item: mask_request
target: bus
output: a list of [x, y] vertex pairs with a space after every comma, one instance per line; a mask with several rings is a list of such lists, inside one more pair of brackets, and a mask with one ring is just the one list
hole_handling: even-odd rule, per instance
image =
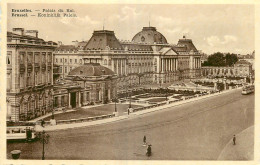
[[35, 124], [31, 123], [9, 123], [8, 121], [6, 132], [7, 140], [34, 140], [36, 137]]
[[243, 95], [250, 94], [254, 92], [254, 85], [247, 85], [242, 88], [242, 93]]

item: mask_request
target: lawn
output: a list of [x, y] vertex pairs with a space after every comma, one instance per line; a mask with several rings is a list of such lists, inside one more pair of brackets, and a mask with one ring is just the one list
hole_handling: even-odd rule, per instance
[[166, 97], [161, 97], [163, 98], [154, 98], [146, 100], [146, 101], [153, 102], [157, 102], [155, 103], [160, 102], [161, 102], [166, 100]]
[[[53, 115], [56, 120], [64, 120], [75, 119], [91, 117], [104, 115], [108, 114], [112, 114], [115, 110], [115, 105], [113, 104], [109, 104], [105, 105], [102, 105], [97, 107], [87, 108], [77, 108], [76, 111], [68, 112], [57, 114]], [[120, 115], [124, 114], [129, 106], [128, 104], [117, 104], [117, 111], [119, 112], [119, 116]], [[136, 105], [132, 105], [132, 108], [136, 108], [141, 107], [143, 106]], [[51, 119], [51, 116], [50, 116], [43, 119], [47, 121]]]

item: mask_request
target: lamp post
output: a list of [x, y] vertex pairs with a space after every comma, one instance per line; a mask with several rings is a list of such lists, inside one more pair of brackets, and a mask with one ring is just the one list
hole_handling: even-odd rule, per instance
[[55, 101], [53, 99], [52, 104], [53, 102], [52, 107], [52, 119], [54, 119], [54, 109], [55, 105], [54, 107]]
[[129, 108], [131, 108], [131, 97], [132, 93], [131, 86], [131, 78], [130, 81], [130, 87], [129, 85], [130, 91], [129, 104]]
[[168, 101], [167, 95], [168, 93], [168, 86], [166, 89], [166, 101]]
[[48, 144], [49, 140], [49, 134], [45, 133], [44, 129], [42, 132], [42, 133], [39, 134], [40, 141], [41, 141], [43, 146], [42, 151], [42, 160], [45, 160], [45, 144]]
[[116, 101], [117, 103], [117, 98], [115, 96], [114, 100], [115, 104], [115, 112], [117, 112]]

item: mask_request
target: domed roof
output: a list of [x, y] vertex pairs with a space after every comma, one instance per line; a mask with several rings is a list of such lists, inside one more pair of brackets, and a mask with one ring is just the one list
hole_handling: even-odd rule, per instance
[[75, 68], [69, 72], [69, 76], [95, 76], [110, 75], [114, 75], [115, 73], [113, 71], [106, 67], [102, 66], [98, 63], [89, 63], [85, 64], [81, 66]]
[[167, 40], [166, 39], [161, 33], [157, 31], [155, 27], [143, 27], [142, 31], [138, 33], [133, 37], [132, 41], [134, 42], [138, 42], [151, 44], [158, 43], [163, 44], [167, 44]]

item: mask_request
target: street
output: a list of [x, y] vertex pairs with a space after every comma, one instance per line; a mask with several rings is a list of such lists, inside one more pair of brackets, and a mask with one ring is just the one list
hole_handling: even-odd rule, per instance
[[[254, 94], [248, 95], [241, 95], [241, 90], [235, 90], [231, 92], [190, 103], [139, 116], [135, 116], [125, 120], [101, 125], [59, 131], [49, 132], [50, 137], [49, 142], [45, 147], [45, 159], [62, 159], [73, 160], [77, 159], [96, 160], [142, 160], [146, 159], [157, 160], [216, 160], [223, 149], [233, 135], [239, 133], [250, 126], [254, 125]], [[41, 159], [42, 149], [42, 144], [39, 141], [30, 143], [7, 143], [7, 157], [10, 158], [10, 152], [15, 149], [22, 150], [20, 159]], [[147, 142], [152, 145], [152, 156], [149, 158], [145, 157], [146, 147], [142, 146], [143, 135], [146, 135]]]

